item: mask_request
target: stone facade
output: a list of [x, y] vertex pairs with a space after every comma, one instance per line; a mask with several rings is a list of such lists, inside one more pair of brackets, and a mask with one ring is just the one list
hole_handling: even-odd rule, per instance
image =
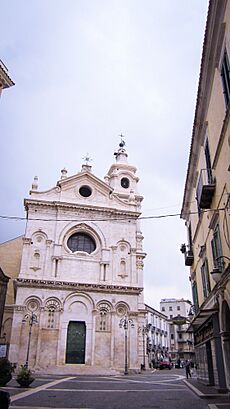
[[[19, 364], [25, 363], [29, 348], [29, 366], [38, 368], [61, 367], [71, 364], [119, 369], [124, 368], [124, 328], [119, 326], [121, 320], [125, 318], [132, 319], [134, 326], [128, 329], [128, 367], [133, 371], [139, 370], [142, 359], [141, 336], [137, 330], [144, 322], [145, 309], [143, 298], [143, 260], [145, 256], [142, 247], [142, 235], [139, 224], [142, 197], [137, 193], [137, 183], [136, 168], [128, 164], [124, 143], [122, 141], [116, 154], [116, 163], [112, 165], [103, 181], [94, 176], [88, 163], [82, 166], [82, 171], [73, 176], [67, 177], [67, 172], [64, 168], [56, 187], [44, 192], [39, 192], [36, 177], [29, 197], [25, 202], [28, 220], [24, 237], [20, 273], [15, 282], [17, 293], [14, 313], [9, 355], [10, 360]], [[28, 341], [28, 335], [31, 331], [31, 336]]]

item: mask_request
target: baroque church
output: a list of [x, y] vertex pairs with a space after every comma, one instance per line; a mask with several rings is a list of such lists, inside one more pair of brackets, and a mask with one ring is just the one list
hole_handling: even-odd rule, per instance
[[[80, 172], [72, 176], [67, 176], [67, 171], [63, 169], [55, 187], [43, 192], [38, 190], [38, 181], [35, 177], [29, 196], [25, 201], [27, 220], [25, 234], [22, 239], [21, 263], [18, 276], [14, 279], [15, 295], [9, 352], [9, 360], [19, 365], [28, 363], [29, 367], [37, 369], [62, 368], [72, 364], [88, 367], [124, 370], [125, 360], [129, 370], [138, 371], [143, 360], [143, 347], [141, 330], [144, 324], [145, 311], [143, 289], [143, 260], [145, 256], [142, 246], [143, 238], [140, 227], [141, 203], [143, 198], [138, 192], [137, 187], [139, 179], [136, 175], [136, 167], [129, 164], [124, 141], [121, 142], [115, 156], [116, 161], [111, 166], [103, 181], [93, 174], [87, 159]], [[125, 320], [129, 323], [126, 331]]]

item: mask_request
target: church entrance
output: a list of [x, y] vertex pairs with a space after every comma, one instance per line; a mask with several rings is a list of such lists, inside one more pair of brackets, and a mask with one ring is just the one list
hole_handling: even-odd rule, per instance
[[66, 363], [69, 364], [84, 364], [85, 362], [85, 350], [86, 330], [86, 326], [84, 321], [70, 321], [68, 325], [67, 337], [66, 358]]

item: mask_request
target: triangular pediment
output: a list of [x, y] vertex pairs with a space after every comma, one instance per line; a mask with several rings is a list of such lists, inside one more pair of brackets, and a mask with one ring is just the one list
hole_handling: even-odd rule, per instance
[[[48, 190], [44, 191], [40, 191], [34, 190], [30, 191], [30, 198], [36, 200], [74, 203], [85, 204], [101, 204], [99, 205], [105, 204], [105, 202], [109, 200], [113, 190], [108, 184], [101, 180], [90, 172], [86, 171], [82, 171], [72, 176], [61, 179], [57, 182], [56, 186]], [[89, 192], [89, 196], [84, 196], [82, 193], [82, 187], [88, 188]]]
[[[56, 186], [46, 191], [30, 190], [30, 199], [37, 201], [61, 203], [71, 203], [75, 205], [84, 205], [96, 207], [116, 208], [123, 210], [127, 210], [136, 211], [136, 204], [130, 203], [128, 194], [125, 194], [123, 198], [114, 193], [114, 189], [107, 183], [97, 177], [89, 171], [84, 170], [74, 175], [58, 180]], [[88, 190], [88, 195], [84, 195], [84, 189]], [[25, 204], [28, 202], [25, 199]]]
[[80, 172], [74, 175], [58, 181], [57, 184], [62, 190], [67, 190], [73, 186], [82, 182], [83, 183], [88, 182], [88, 183], [98, 187], [101, 190], [108, 194], [112, 192], [113, 190], [110, 186], [97, 177], [91, 173], [86, 171], [82, 172]]

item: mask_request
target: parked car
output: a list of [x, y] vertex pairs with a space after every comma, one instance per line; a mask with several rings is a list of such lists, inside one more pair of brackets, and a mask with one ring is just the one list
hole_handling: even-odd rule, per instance
[[162, 369], [168, 368], [167, 369], [171, 370], [172, 366], [172, 364], [169, 360], [165, 359], [159, 362], [159, 367], [160, 371]]

